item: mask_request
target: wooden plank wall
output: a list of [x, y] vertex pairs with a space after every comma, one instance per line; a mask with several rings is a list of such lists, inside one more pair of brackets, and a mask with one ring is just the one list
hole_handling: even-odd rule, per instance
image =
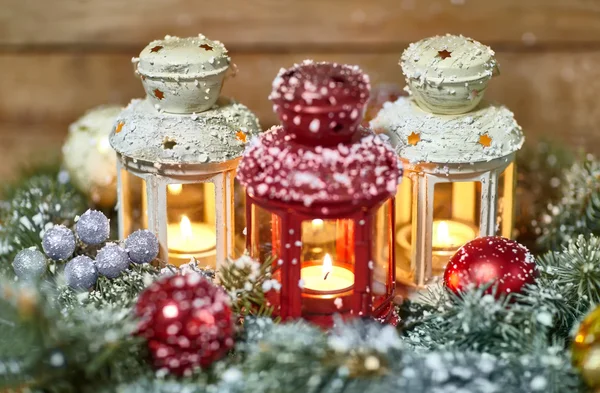
[[61, 145], [67, 126], [88, 108], [105, 103], [125, 103], [142, 94], [140, 83], [133, 75], [131, 61], [148, 42], [167, 34], [183, 36], [201, 33], [225, 43], [239, 69], [237, 77], [226, 82], [225, 93], [243, 102], [258, 113], [265, 127], [276, 122], [267, 98], [272, 80], [279, 68], [309, 58], [358, 64], [370, 74], [373, 83], [403, 83], [398, 63], [400, 53], [411, 42], [433, 34], [462, 33], [490, 45], [496, 50], [501, 66], [501, 77], [494, 80], [487, 94], [493, 99], [506, 104], [513, 110], [531, 140], [541, 136], [558, 137], [569, 143], [600, 153], [600, 105], [597, 98], [600, 90], [600, 0], [219, 0], [0, 0], [0, 158], [0, 179], [9, 178], [18, 163], [57, 149]]

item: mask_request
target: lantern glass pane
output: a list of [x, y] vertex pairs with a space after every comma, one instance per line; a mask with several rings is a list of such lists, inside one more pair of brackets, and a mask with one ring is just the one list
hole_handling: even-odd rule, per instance
[[350, 220], [325, 220], [317, 218], [318, 219], [307, 220], [302, 222], [302, 251], [301, 253], [303, 262], [316, 261], [322, 261], [327, 254], [335, 263], [339, 262], [347, 264], [353, 263], [354, 255], [353, 248], [353, 222]]
[[238, 258], [243, 255], [246, 248], [246, 233], [249, 229], [249, 222], [247, 225], [245, 216], [246, 208], [246, 195], [244, 187], [243, 187], [236, 178], [234, 184], [234, 208], [233, 212], [234, 216], [234, 248], [231, 253], [234, 258]]
[[395, 213], [396, 237], [395, 245], [396, 263], [396, 281], [408, 284], [413, 283], [414, 277], [414, 270], [411, 265], [410, 235], [411, 231], [412, 209], [412, 183], [410, 177], [404, 177], [397, 190], [396, 197]]
[[251, 255], [255, 258], [262, 262], [272, 259], [275, 264], [279, 256], [281, 229], [281, 220], [278, 215], [256, 205], [252, 203], [251, 208], [251, 213], [252, 221], [248, 228], [249, 234], [251, 237]]
[[447, 263], [457, 250], [469, 241], [478, 236], [478, 202], [480, 200], [481, 182], [453, 182], [451, 183], [437, 183], [434, 188], [434, 205], [432, 229], [432, 276], [442, 276]]
[[347, 219], [336, 219], [332, 220], [316, 218], [302, 222], [301, 272], [302, 292], [302, 314], [304, 318], [317, 321], [321, 316], [330, 318], [333, 313], [345, 313], [350, 311], [355, 275], [355, 266], [354, 237], [355, 225], [354, 221]]
[[508, 238], [513, 238], [515, 199], [515, 191], [516, 167], [514, 161], [503, 171], [499, 178], [498, 185], [498, 196], [497, 200], [498, 222], [496, 234]]
[[141, 178], [121, 168], [121, 202], [119, 207], [122, 213], [123, 224], [122, 228], [124, 238], [133, 232], [140, 229], [147, 229], [147, 215], [146, 190], [145, 181]]
[[215, 267], [216, 259], [216, 221], [215, 188], [213, 183], [195, 183], [193, 184], [168, 184], [167, 189], [167, 234], [169, 254], [169, 263], [179, 266], [184, 263], [188, 263], [192, 258], [196, 258], [201, 266]]
[[373, 231], [373, 254], [374, 254], [372, 270], [373, 275], [372, 278], [371, 288], [373, 295], [373, 307], [376, 308], [382, 305], [392, 295], [393, 287], [392, 283], [394, 275], [390, 261], [391, 255], [392, 238], [391, 201], [386, 201], [378, 210], [375, 219]]

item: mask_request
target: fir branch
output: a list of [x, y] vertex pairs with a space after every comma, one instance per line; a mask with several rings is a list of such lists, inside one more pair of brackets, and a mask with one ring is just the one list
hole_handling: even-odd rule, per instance
[[99, 309], [107, 307], [132, 307], [137, 300], [139, 294], [149, 285], [159, 277], [161, 270], [149, 264], [144, 264], [140, 265], [131, 263], [128, 269], [124, 271], [121, 275], [113, 279], [109, 279], [103, 276], [100, 276], [95, 286], [91, 291], [82, 293], [75, 291], [70, 288], [59, 279], [58, 282], [57, 294], [58, 300], [63, 307], [72, 308], [78, 305], [91, 305]]
[[501, 297], [497, 300], [492, 294], [485, 294], [486, 286], [464, 292], [459, 296], [446, 291], [429, 293], [422, 301], [429, 304], [434, 311], [426, 312], [420, 318], [413, 320], [408, 328], [404, 329], [407, 342], [417, 347], [423, 347], [431, 349], [472, 351], [485, 352], [498, 355], [510, 352], [517, 354], [526, 352], [532, 341], [538, 337], [547, 337], [552, 326], [552, 313], [543, 309], [537, 310], [527, 305], [512, 302], [510, 297]]
[[590, 235], [588, 234], [600, 235], [600, 162], [589, 154], [583, 162], [576, 162], [564, 175], [564, 180], [561, 190], [562, 197], [558, 203], [549, 205], [546, 213], [540, 221], [537, 231], [539, 233], [538, 244], [543, 250], [556, 250], [569, 241], [576, 238], [579, 234]]
[[58, 173], [51, 174], [36, 175], [21, 182], [19, 186], [6, 193], [12, 197], [0, 206], [0, 246], [0, 270], [12, 274], [12, 270], [9, 266], [18, 251], [32, 246], [41, 248], [41, 241], [43, 234], [48, 227], [55, 224], [61, 224], [72, 227], [76, 215], [84, 213], [86, 206], [85, 198], [70, 185], [60, 179]]
[[[5, 370], [4, 375], [0, 375], [0, 387], [15, 387], [24, 386], [49, 392], [80, 392], [84, 386], [90, 388], [113, 383], [126, 381], [149, 372], [146, 362], [145, 344], [132, 334], [137, 322], [131, 318], [131, 310], [126, 308], [106, 308], [99, 310], [93, 307], [75, 307], [68, 311], [57, 307], [55, 290], [47, 285], [37, 288], [2, 282], [0, 286], [0, 309], [2, 309], [3, 325], [7, 326], [0, 338], [0, 371]], [[14, 368], [17, 372], [7, 373]]]
[[574, 322], [578, 319], [594, 305], [600, 303], [600, 238], [594, 236], [586, 237], [579, 235], [576, 239], [572, 239], [561, 251], [552, 251], [539, 258], [537, 262], [539, 267], [540, 275], [539, 280], [540, 286], [551, 289], [559, 294], [562, 301], [563, 306], [559, 314], [561, 327], [564, 332], [568, 332]]
[[445, 351], [433, 351], [413, 350], [406, 346], [393, 328], [370, 321], [356, 320], [349, 323], [338, 321], [336, 327], [329, 335], [302, 322], [291, 324], [269, 324], [254, 320], [247, 330], [259, 329], [258, 333], [248, 332], [249, 337], [255, 337], [242, 350], [246, 352], [245, 362], [224, 373], [218, 387], [207, 387], [207, 392], [234, 393], [250, 392], [279, 393], [305, 392], [314, 393], [364, 393], [366, 388], [375, 392], [448, 393], [548, 392], [552, 393], [575, 392], [580, 380], [573, 371], [561, 346], [549, 347], [542, 342], [531, 343], [532, 353], [513, 357], [509, 360], [484, 353]]
[[278, 291], [280, 286], [278, 281], [271, 279], [271, 260], [267, 260], [261, 264], [247, 255], [245, 255], [237, 259], [227, 259], [221, 267], [217, 276], [218, 283], [227, 291], [232, 301], [232, 310], [242, 318], [247, 316], [266, 317], [272, 315], [273, 307], [268, 304], [266, 293], [271, 290]]
[[548, 205], [558, 203], [563, 195], [561, 186], [564, 182], [565, 171], [573, 165], [576, 157], [582, 154], [575, 153], [568, 147], [555, 141], [546, 140], [531, 144], [526, 143], [524, 147], [517, 155], [517, 187], [516, 191], [517, 197], [515, 230], [518, 235], [518, 241], [533, 251], [539, 251], [536, 247], [536, 242], [540, 232], [539, 223], [546, 211]]

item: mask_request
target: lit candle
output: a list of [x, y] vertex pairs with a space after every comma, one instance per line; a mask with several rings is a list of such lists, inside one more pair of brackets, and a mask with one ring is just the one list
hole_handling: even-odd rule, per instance
[[[450, 257], [463, 245], [477, 236], [477, 229], [475, 226], [455, 220], [434, 220], [432, 227], [432, 267], [434, 271], [439, 271], [444, 269]], [[397, 242], [402, 249], [406, 258], [410, 261], [411, 257], [411, 248], [412, 244], [411, 235], [411, 224], [401, 227], [397, 234]], [[396, 267], [403, 270], [403, 264], [400, 260]], [[397, 278], [401, 278], [406, 274], [401, 272], [397, 272]]]
[[183, 185], [181, 184], [170, 184], [166, 187], [168, 187], [168, 190], [171, 195], [180, 195], [183, 189]]
[[432, 243], [433, 249], [451, 249], [455, 251], [460, 247], [469, 241], [475, 238], [476, 234], [475, 230], [473, 227], [461, 222], [449, 220], [447, 221], [441, 220], [433, 222], [433, 235]]
[[170, 223], [168, 226], [168, 239], [170, 263], [179, 264], [188, 262], [192, 257], [201, 258], [209, 252], [214, 251], [216, 247], [216, 233], [214, 228], [205, 223], [191, 222], [187, 216], [183, 215], [179, 223]]
[[304, 283], [304, 289], [306, 290], [326, 293], [350, 290], [354, 283], [354, 273], [348, 269], [340, 266], [334, 266], [330, 255], [326, 254], [321, 265], [306, 266], [301, 269], [301, 277]]

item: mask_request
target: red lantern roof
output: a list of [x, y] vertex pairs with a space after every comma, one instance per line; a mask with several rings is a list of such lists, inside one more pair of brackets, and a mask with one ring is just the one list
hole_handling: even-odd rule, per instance
[[282, 124], [287, 132], [295, 134], [297, 143], [318, 144], [324, 146], [331, 146], [343, 142], [348, 143], [361, 122], [369, 95], [370, 86], [368, 76], [361, 71], [359, 67], [332, 63], [317, 63], [310, 61], [306, 61], [287, 70], [282, 69], [273, 82], [273, 90], [270, 98], [274, 104], [274, 109], [279, 116]]
[[252, 196], [302, 203], [308, 206], [314, 203], [322, 204], [352, 201], [356, 203], [363, 203], [370, 200], [376, 202], [395, 193], [401, 171], [396, 153], [384, 139], [363, 128], [356, 135], [356, 142], [329, 147], [316, 146], [312, 148], [296, 143], [292, 134], [287, 136], [283, 127], [278, 126], [264, 133], [248, 147], [238, 169], [238, 178]]
[[253, 140], [245, 152], [238, 170], [238, 178], [253, 197], [310, 205], [324, 205], [343, 202], [364, 205], [375, 204], [394, 194], [402, 172], [396, 153], [383, 137], [374, 135], [371, 131], [359, 126], [368, 96], [369, 86], [368, 79], [358, 67], [326, 63], [305, 62], [279, 74], [274, 83], [274, 90], [271, 96], [283, 125], [275, 127]]

